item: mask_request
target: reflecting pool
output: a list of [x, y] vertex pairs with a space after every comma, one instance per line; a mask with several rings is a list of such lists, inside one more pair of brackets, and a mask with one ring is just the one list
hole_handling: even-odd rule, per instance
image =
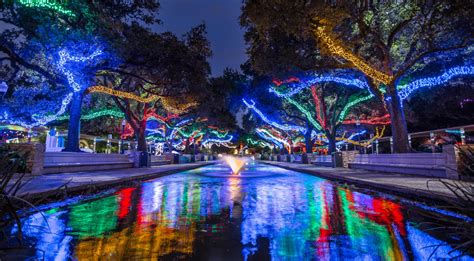
[[[224, 165], [215, 165], [143, 182], [140, 186], [121, 189], [112, 194], [62, 207], [53, 208], [25, 217], [22, 222], [26, 241], [36, 247], [36, 258], [48, 260], [122, 260], [157, 259], [176, 260], [187, 259], [210, 260], [395, 260], [421, 260], [447, 258], [459, 255], [451, 246], [422, 226], [417, 211], [388, 199], [341, 187], [324, 179], [265, 165], [251, 165], [244, 168], [241, 176], [229, 175], [231, 169]], [[16, 226], [10, 233], [16, 233]]]

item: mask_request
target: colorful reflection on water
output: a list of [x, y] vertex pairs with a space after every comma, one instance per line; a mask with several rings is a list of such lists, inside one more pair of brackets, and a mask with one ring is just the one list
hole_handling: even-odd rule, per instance
[[256, 165], [248, 167], [243, 174], [246, 178], [223, 175], [229, 172], [229, 168], [222, 165], [215, 165], [146, 182], [138, 187], [124, 188], [112, 195], [62, 208], [57, 208], [26, 217], [23, 221], [26, 239], [37, 247], [37, 258], [48, 260], [78, 259], [84, 260], [190, 259], [241, 260], [337, 260], [341, 259], [372, 260], [425, 260], [429, 258], [448, 258], [460, 254], [445, 243], [419, 228], [416, 222], [411, 221], [404, 206], [383, 198], [374, 197], [337, 186], [327, 180], [270, 166]]

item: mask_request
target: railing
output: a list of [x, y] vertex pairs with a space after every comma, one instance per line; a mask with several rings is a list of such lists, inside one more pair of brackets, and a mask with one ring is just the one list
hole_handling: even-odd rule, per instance
[[[434, 153], [442, 151], [442, 148], [436, 144], [436, 138], [442, 134], [451, 135], [456, 142], [447, 143], [447, 144], [458, 143], [462, 145], [465, 145], [471, 135], [466, 134], [470, 132], [474, 132], [474, 124], [470, 125], [467, 125], [455, 127], [426, 131], [411, 133], [408, 136], [408, 140], [410, 147], [415, 147], [417, 151]], [[345, 151], [352, 150], [358, 150], [362, 153], [367, 154], [372, 154], [393, 153], [393, 138], [390, 136], [386, 136], [378, 139], [372, 142], [372, 144], [366, 147], [361, 147], [356, 145], [346, 144], [341, 149]], [[367, 142], [367, 140], [361, 140], [360, 143]]]

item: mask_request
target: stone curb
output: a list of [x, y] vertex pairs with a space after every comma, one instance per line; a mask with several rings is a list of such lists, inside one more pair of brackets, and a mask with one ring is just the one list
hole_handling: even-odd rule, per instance
[[394, 185], [389, 185], [372, 182], [350, 178], [323, 173], [316, 170], [312, 170], [304, 168], [293, 167], [270, 162], [266, 161], [260, 161], [261, 163], [282, 168], [307, 174], [327, 179], [332, 181], [336, 181], [348, 183], [360, 186], [362, 188], [372, 189], [379, 192], [392, 194], [409, 199], [418, 201], [423, 200], [430, 202], [437, 203], [448, 203], [449, 200], [455, 200], [456, 198], [454, 195], [440, 192], [433, 192], [416, 189]]
[[176, 169], [161, 170], [157, 169], [155, 172], [127, 177], [115, 180], [107, 181], [99, 181], [96, 183], [81, 184], [76, 186], [64, 187], [58, 190], [57, 187], [49, 190], [33, 193], [20, 193], [17, 196], [25, 200], [30, 201], [37, 199], [53, 198], [62, 194], [63, 193], [72, 194], [76, 194], [88, 191], [92, 188], [96, 190], [113, 187], [121, 185], [132, 182], [148, 180], [165, 176], [202, 167], [212, 165], [218, 162], [208, 162], [208, 163], [196, 165], [194, 163], [190, 166], [186, 166], [186, 164], [171, 164], [176, 165]]

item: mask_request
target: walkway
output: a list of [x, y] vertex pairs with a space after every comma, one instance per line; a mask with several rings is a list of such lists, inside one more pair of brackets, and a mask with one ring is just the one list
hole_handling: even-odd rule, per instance
[[[439, 181], [441, 179], [427, 177], [389, 173], [385, 173], [362, 170], [343, 168], [320, 167], [308, 164], [304, 164], [272, 161], [259, 161], [263, 163], [276, 166], [317, 176], [331, 180], [343, 182], [380, 191], [412, 198], [417, 199], [422, 198], [432, 200], [446, 201], [446, 199], [455, 199], [455, 195]], [[462, 182], [465, 184], [474, 187], [474, 183], [468, 182]], [[445, 181], [453, 183], [453, 180], [442, 179]]]
[[[151, 179], [212, 164], [216, 162], [202, 162], [182, 164], [176, 164], [156, 166], [149, 168], [134, 168], [115, 170], [88, 172], [65, 173], [55, 174], [49, 174], [32, 177], [17, 194], [17, 196], [30, 199], [54, 196], [63, 193], [75, 193], [92, 189], [104, 188], [129, 182], [143, 180]], [[61, 191], [57, 190], [61, 187]]]

